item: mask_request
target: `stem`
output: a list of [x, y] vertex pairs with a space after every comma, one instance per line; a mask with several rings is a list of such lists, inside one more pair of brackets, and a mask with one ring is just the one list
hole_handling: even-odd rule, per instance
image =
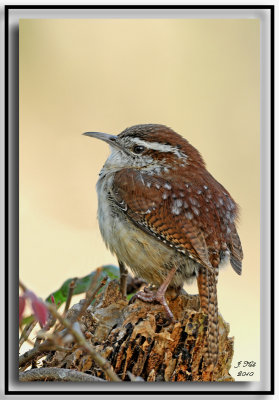
[[24, 292], [28, 289], [26, 287], [19, 279], [19, 286], [22, 290]]
[[19, 358], [19, 367], [21, 367], [36, 357], [39, 356], [43, 355], [46, 351], [50, 351], [56, 349], [56, 345], [49, 342], [50, 341], [45, 341], [47, 342], [44, 342], [38, 346], [26, 352], [22, 355]]
[[63, 313], [63, 317], [65, 317], [70, 305], [72, 298], [73, 294], [76, 284], [77, 278], [74, 278], [71, 282], [69, 286], [69, 289], [67, 298], [65, 308]]
[[[86, 297], [86, 298], [79, 313], [76, 318], [76, 320], [79, 320], [85, 312], [99, 291], [106, 283], [108, 279], [107, 275], [106, 277], [103, 278], [103, 279], [93, 293], [90, 294], [88, 290]], [[73, 320], [72, 322], [74, 322]]]
[[[36, 325], [37, 324], [37, 320], [34, 320], [29, 324], [25, 326], [21, 334], [19, 341], [19, 349], [21, 348], [22, 344], [26, 341], [28, 341], [28, 339], [32, 331]], [[34, 343], [31, 344], [34, 345]]]
[[68, 331], [74, 338], [76, 342], [80, 345], [90, 354], [92, 358], [99, 366], [103, 371], [110, 379], [111, 381], [120, 382], [122, 381], [116, 374], [113, 370], [110, 363], [103, 357], [86, 341], [85, 337], [74, 329], [71, 324], [68, 320], [63, 318], [57, 311], [55, 307], [51, 304], [46, 304], [49, 310], [59, 321], [64, 327], [68, 329]]
[[79, 382], [104, 382], [104, 380], [100, 378], [81, 372], [69, 369], [52, 367], [50, 368], [41, 368], [29, 370], [25, 372], [19, 372], [19, 382], [41, 381], [52, 380], [56, 381]]
[[127, 280], [128, 272], [127, 268], [126, 268], [124, 263], [118, 260], [119, 264], [120, 274], [120, 291], [124, 299], [126, 299], [127, 291]]

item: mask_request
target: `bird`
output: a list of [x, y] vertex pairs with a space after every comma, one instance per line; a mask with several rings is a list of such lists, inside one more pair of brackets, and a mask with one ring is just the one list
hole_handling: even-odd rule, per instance
[[241, 243], [236, 227], [239, 217], [239, 207], [228, 192], [208, 171], [200, 152], [182, 136], [167, 126], [160, 124], [140, 124], [127, 128], [117, 135], [98, 132], [85, 132], [84, 135], [101, 140], [109, 144], [111, 152], [100, 172], [96, 187], [98, 198], [98, 220], [101, 234], [108, 249], [117, 257], [120, 268], [120, 285], [124, 294], [127, 267], [151, 285], [155, 285], [156, 289], [146, 288], [133, 297], [148, 302], [156, 302], [162, 304], [168, 319], [172, 322], [173, 316], [165, 296], [167, 290], [178, 294], [185, 283], [190, 283], [197, 279], [201, 311], [207, 315], [207, 336], [203, 359], [210, 372], [214, 369], [218, 359], [218, 316], [217, 285], [219, 269], [229, 261], [234, 271], [240, 275], [242, 271], [243, 253]]

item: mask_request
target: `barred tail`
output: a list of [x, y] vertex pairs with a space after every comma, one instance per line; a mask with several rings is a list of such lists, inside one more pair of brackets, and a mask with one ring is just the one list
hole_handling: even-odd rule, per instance
[[198, 278], [198, 284], [200, 299], [201, 308], [204, 313], [208, 315], [208, 324], [206, 345], [204, 360], [206, 366], [212, 365], [213, 367], [216, 365], [218, 358], [219, 337], [218, 320], [217, 290], [217, 286], [218, 268], [214, 268], [214, 273], [209, 272], [205, 267], [200, 267]]

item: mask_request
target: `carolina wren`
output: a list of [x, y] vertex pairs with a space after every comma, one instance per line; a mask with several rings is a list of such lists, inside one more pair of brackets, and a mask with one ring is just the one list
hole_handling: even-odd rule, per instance
[[102, 140], [110, 145], [111, 152], [100, 173], [97, 185], [98, 199], [98, 219], [101, 233], [106, 245], [118, 258], [122, 272], [125, 273], [125, 265], [129, 266], [136, 275], [159, 287], [156, 292], [148, 290], [137, 293], [137, 297], [145, 301], [158, 301], [165, 307], [168, 317], [173, 318], [165, 298], [166, 289], [180, 290], [185, 281], [190, 283], [196, 276], [202, 311], [208, 315], [207, 341], [204, 359], [206, 365], [215, 365], [218, 357], [218, 312], [216, 287], [219, 267], [229, 260], [236, 273], [241, 274], [243, 254], [241, 244], [235, 224], [238, 214], [238, 207], [228, 192], [206, 169], [205, 164], [199, 152], [185, 139], [171, 129], [163, 125], [146, 124], [133, 126], [115, 136], [97, 132], [87, 132], [83, 134]]

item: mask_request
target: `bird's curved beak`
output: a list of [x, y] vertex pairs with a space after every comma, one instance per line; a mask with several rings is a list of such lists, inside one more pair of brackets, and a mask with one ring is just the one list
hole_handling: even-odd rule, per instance
[[104, 133], [100, 132], [84, 132], [83, 135], [95, 138], [102, 140], [111, 145], [116, 145], [117, 136]]
[[119, 150], [121, 150], [125, 153], [129, 155], [129, 154], [127, 151], [119, 141], [119, 140], [118, 136], [114, 135], [112, 135], [100, 132], [84, 132], [83, 135], [99, 139], [107, 143], [111, 146]]
[[84, 132], [83, 135], [99, 139], [109, 144], [110, 146], [123, 150], [122, 146], [120, 144], [117, 139], [119, 138], [117, 136], [104, 133], [100, 132]]

